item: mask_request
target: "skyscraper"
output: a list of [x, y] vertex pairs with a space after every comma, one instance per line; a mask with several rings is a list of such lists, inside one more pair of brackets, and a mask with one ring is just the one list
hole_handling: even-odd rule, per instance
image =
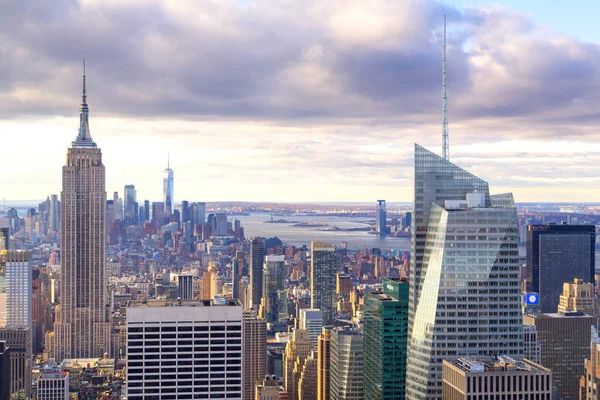
[[125, 185], [124, 190], [124, 220], [125, 226], [128, 226], [137, 224], [137, 218], [136, 207], [137, 197], [135, 187], [134, 185]]
[[311, 241], [311, 308], [321, 310], [323, 315], [323, 325], [332, 325], [335, 320], [335, 314], [337, 300], [336, 297], [336, 286], [337, 258], [334, 245], [317, 241]]
[[331, 382], [331, 375], [330, 371], [331, 367], [331, 343], [332, 329], [324, 327], [321, 334], [318, 339], [317, 374], [317, 400], [330, 400]]
[[386, 200], [377, 200], [376, 219], [376, 232], [380, 235], [387, 235], [387, 227], [386, 223], [387, 219], [386, 208]]
[[60, 308], [55, 326], [56, 348], [55, 356], [59, 360], [66, 358], [82, 358], [99, 357], [110, 348], [110, 324], [106, 317], [105, 236], [105, 218], [106, 206], [105, 171], [100, 150], [90, 136], [86, 98], [85, 77], [84, 72], [82, 103], [80, 109], [80, 121], [79, 134], [68, 150], [66, 164], [63, 169], [61, 200], [61, 255]]
[[487, 183], [416, 144], [415, 158], [414, 221], [411, 238], [412, 244], [410, 279], [409, 350], [407, 368], [407, 399], [440, 399], [442, 386], [442, 359], [452, 360], [458, 357], [470, 355], [479, 356], [499, 354], [520, 357], [523, 353], [523, 330], [521, 317], [520, 265], [518, 255], [517, 222], [516, 207], [511, 194], [490, 196]]
[[57, 195], [54, 194], [50, 196], [50, 204], [49, 225], [48, 224], [49, 230], [54, 232], [59, 230], [60, 226], [60, 202]]
[[[362, 400], [364, 395], [363, 383], [364, 377], [364, 337], [361, 332], [348, 328], [334, 329], [331, 334], [330, 355], [330, 400]], [[405, 305], [405, 320], [407, 314]]]
[[563, 283], [573, 281], [574, 278], [581, 278], [588, 283], [594, 283], [595, 255], [595, 225], [529, 225], [527, 232], [527, 278], [528, 290], [539, 294], [541, 313], [552, 313], [556, 312], [563, 286]]
[[163, 189], [164, 216], [169, 217], [173, 214], [174, 208], [174, 175], [173, 171], [170, 167], [170, 162], [168, 162], [167, 168], [164, 172]]
[[0, 341], [0, 398], [5, 399], [10, 399], [10, 383], [11, 381], [10, 370], [9, 349], [6, 341]]
[[144, 204], [143, 208], [144, 212], [144, 217], [143, 222], [151, 221], [150, 220], [150, 204], [149, 200], [144, 200]]
[[243, 364], [242, 339], [243, 310], [239, 301], [194, 300], [176, 301], [161, 301], [155, 300], [146, 302], [136, 301], [129, 302], [126, 315], [127, 331], [127, 398], [131, 400], [140, 399], [188, 399], [195, 393], [201, 393], [211, 398], [242, 400], [242, 377], [245, 373]]
[[278, 307], [277, 303], [278, 295], [278, 291], [283, 289], [284, 277], [284, 266], [285, 256], [281, 255], [266, 255], [263, 270], [263, 296], [261, 304], [262, 312], [267, 322], [276, 322], [278, 319]]
[[560, 297], [560, 302], [558, 308], [558, 312], [582, 312], [589, 315], [596, 316], [598, 315], [598, 310], [594, 283], [584, 283], [583, 279], [577, 278], [572, 282], [565, 282], [563, 285], [563, 292]]
[[251, 252], [250, 269], [250, 285], [252, 297], [252, 307], [256, 307], [257, 311], [262, 299], [263, 279], [263, 266], [265, 255], [265, 239], [260, 237], [254, 237], [251, 242], [251, 247], [250, 254]]
[[255, 385], [266, 375], [266, 320], [254, 317], [251, 313], [245, 313], [243, 323], [243, 338], [242, 342], [243, 356], [242, 397], [245, 400], [253, 400], [255, 392]]
[[7, 316], [6, 327], [10, 329], [25, 328], [30, 328], [32, 324], [32, 267], [30, 261], [30, 252], [23, 250], [9, 250], [6, 255], [6, 286]]
[[364, 353], [364, 392], [365, 398], [386, 400], [399, 399], [405, 398], [406, 388], [407, 332], [408, 318], [408, 300], [409, 286], [406, 281], [400, 280], [396, 281], [383, 278], [383, 292], [366, 293], [364, 303]]
[[182, 300], [189, 300], [193, 299], [193, 275], [178, 275], [179, 298]]

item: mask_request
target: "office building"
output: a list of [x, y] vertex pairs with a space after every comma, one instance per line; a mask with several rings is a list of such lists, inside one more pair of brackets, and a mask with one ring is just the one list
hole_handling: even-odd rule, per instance
[[589, 358], [586, 358], [584, 374], [580, 377], [579, 400], [598, 400], [600, 393], [598, 389], [600, 386], [600, 338], [597, 330], [595, 326], [591, 326], [591, 336], [589, 352]]
[[257, 309], [260, 305], [262, 297], [263, 281], [263, 267], [265, 255], [265, 239], [260, 237], [254, 237], [251, 242], [250, 257], [251, 255], [250, 264], [250, 285], [252, 296], [252, 304], [250, 307]]
[[565, 282], [571, 282], [576, 278], [580, 278], [585, 282], [594, 283], [595, 255], [595, 225], [529, 225], [527, 232], [527, 290], [539, 293], [541, 313], [555, 313], [559, 303], [559, 299]]
[[288, 400], [288, 396], [286, 391], [280, 384], [278, 380], [277, 376], [271, 375], [266, 375], [261, 383], [257, 384], [255, 388], [255, 396], [252, 398], [255, 400]]
[[163, 194], [164, 212], [164, 216], [168, 218], [174, 213], [174, 175], [173, 171], [170, 167], [170, 163], [168, 160], [167, 170], [166, 168], [164, 172], [163, 185]]
[[10, 360], [9, 349], [6, 341], [0, 341], [0, 399], [10, 399], [11, 377], [11, 364]]
[[52, 361], [45, 365], [37, 381], [37, 400], [69, 400], [69, 372], [62, 369], [62, 367], [52, 360]]
[[52, 194], [50, 197], [50, 210], [48, 224], [49, 230], [56, 233], [60, 228], [60, 202], [56, 194]]
[[579, 379], [585, 372], [585, 360], [589, 355], [589, 349], [591, 337], [591, 327], [596, 325], [596, 318], [582, 313], [558, 313], [531, 315], [523, 316], [524, 324], [535, 325], [541, 348], [541, 365], [552, 370], [554, 385], [557, 391], [559, 399], [572, 400], [579, 398]]
[[317, 400], [329, 400], [330, 396], [330, 390], [331, 386], [330, 379], [330, 372], [331, 360], [330, 356], [331, 344], [331, 338], [332, 330], [329, 328], [323, 328], [321, 334], [318, 339], [317, 360]]
[[563, 284], [563, 293], [561, 294], [558, 308], [558, 312], [579, 312], [590, 315], [597, 316], [598, 314], [597, 303], [594, 284], [592, 283], [586, 283], [580, 278], [576, 278], [571, 282], [567, 282]]
[[364, 372], [364, 392], [365, 398], [387, 400], [404, 398], [406, 393], [406, 373], [409, 287], [408, 282], [401, 280], [394, 280], [383, 278], [383, 292], [365, 293], [364, 308]]
[[190, 300], [194, 298], [194, 292], [193, 288], [194, 282], [194, 275], [178, 275], [179, 298], [182, 300]]
[[212, 228], [213, 236], [226, 236], [228, 233], [228, 227], [227, 218], [226, 214], [222, 213], [216, 213], [214, 216], [213, 220], [213, 224]]
[[284, 387], [287, 392], [290, 399], [298, 399], [298, 384], [304, 363], [314, 349], [314, 343], [308, 340], [308, 331], [304, 329], [295, 329], [291, 334], [286, 346], [282, 359], [283, 369]]
[[242, 272], [244, 268], [245, 264], [245, 259], [243, 251], [237, 251], [235, 256], [232, 261], [232, 296], [235, 300], [235, 298], [240, 298], [239, 287], [241, 279], [243, 275]]
[[144, 200], [144, 207], [143, 205], [144, 216], [142, 222], [149, 222], [150, 220], [150, 212], [151, 208], [149, 200]]
[[532, 361], [535, 363], [541, 363], [541, 348], [535, 325], [529, 325], [525, 324], [523, 328], [524, 336], [524, 358]]
[[10, 227], [8, 220], [4, 219], [0, 220], [0, 250], [7, 250], [9, 249]]
[[338, 272], [336, 276], [336, 288], [337, 308], [337, 312], [344, 314], [352, 314], [352, 304], [350, 301], [351, 292], [353, 291], [353, 286], [352, 279], [346, 274], [340, 273]]
[[321, 310], [323, 314], [323, 325], [331, 325], [335, 322], [337, 300], [335, 295], [336, 289], [337, 259], [335, 246], [323, 242], [311, 241], [311, 274], [310, 278], [311, 284], [311, 308]]
[[27, 398], [31, 395], [32, 373], [31, 363], [32, 361], [32, 340], [30, 328], [0, 328], [0, 342], [5, 342], [8, 349], [10, 368], [10, 380], [9, 382], [11, 395], [22, 394]]
[[205, 203], [203, 202], [195, 202], [191, 204], [189, 214], [190, 214], [190, 218], [193, 222], [195, 224], [203, 224], [206, 222], [205, 209]]
[[124, 190], [124, 215], [123, 219], [125, 226], [136, 225], [137, 223], [137, 216], [136, 209], [137, 199], [136, 190], [134, 185], [125, 185]]
[[164, 301], [130, 302], [127, 309], [127, 396], [128, 400], [161, 398], [186, 399], [195, 394], [202, 394], [212, 398], [242, 399], [243, 353], [242, 349], [243, 309], [238, 301], [185, 300], [180, 301]]
[[244, 371], [242, 393], [243, 400], [252, 400], [255, 393], [255, 387], [258, 382], [266, 376], [266, 320], [254, 317], [247, 312], [243, 321], [243, 342], [242, 340]]
[[331, 331], [330, 352], [330, 394], [329, 398], [332, 400], [362, 400], [364, 397], [364, 391], [363, 387], [364, 379], [364, 336], [362, 332], [346, 327]]
[[155, 228], [159, 228], [164, 224], [165, 220], [164, 206], [164, 202], [153, 202], [152, 205], [152, 217], [151, 221]]
[[7, 309], [6, 320], [6, 327], [10, 329], [25, 328], [30, 328], [32, 325], [32, 279], [33, 273], [30, 261], [31, 255], [29, 251], [21, 250], [9, 250], [6, 254], [6, 305]]
[[442, 394], [442, 359], [452, 360], [465, 355], [481, 356], [499, 354], [522, 358], [523, 350], [523, 335], [516, 207], [511, 194], [490, 196], [487, 183], [440, 157], [417, 145], [415, 152], [414, 227], [412, 233], [411, 269], [410, 273], [409, 348], [406, 382], [406, 395], [408, 399], [440, 399]]
[[443, 400], [500, 399], [522, 399], [551, 400], [553, 392], [553, 375], [551, 370], [526, 359], [514, 359], [509, 357], [499, 356], [495, 358], [458, 358], [451, 361], [443, 360]]
[[386, 201], [384, 200], [377, 200], [376, 215], [376, 230], [377, 234], [382, 235], [386, 235], [388, 232], [387, 228], [387, 224]]
[[61, 214], [61, 224], [60, 247], [61, 251], [60, 310], [55, 327], [56, 348], [55, 355], [57, 359], [99, 357], [110, 349], [110, 324], [107, 318], [106, 307], [106, 280], [105, 271], [106, 255], [105, 216], [106, 208], [105, 169], [102, 163], [102, 153], [90, 136], [84, 74], [83, 95], [80, 110], [80, 121], [79, 134], [68, 150], [67, 162], [62, 171]]
[[307, 400], [317, 400], [317, 357], [316, 352], [312, 352], [302, 365], [301, 370], [300, 378], [298, 382], [298, 399]]
[[263, 296], [261, 304], [261, 315], [269, 322], [277, 322], [278, 318], [278, 292], [284, 288], [284, 268], [285, 256], [281, 255], [266, 255], [263, 270]]
[[323, 318], [321, 310], [315, 309], [301, 309], [299, 313], [299, 328], [307, 330], [308, 334], [308, 339], [314, 344], [315, 350], [317, 347], [317, 343], [322, 331], [323, 325]]

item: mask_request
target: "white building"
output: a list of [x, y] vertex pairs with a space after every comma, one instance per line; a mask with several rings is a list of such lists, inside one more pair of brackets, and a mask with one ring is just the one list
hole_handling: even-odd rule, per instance
[[227, 301], [201, 300], [183, 300], [181, 301], [164, 301], [130, 302], [127, 312], [127, 396], [128, 400], [159, 398], [181, 399], [186, 398], [215, 398], [242, 399], [243, 358], [242, 353], [242, 331], [243, 307], [238, 300]]
[[39, 377], [37, 383], [38, 390], [37, 391], [37, 396], [38, 400], [69, 400], [69, 372], [64, 370], [52, 360], [51, 362], [44, 366], [43, 371]]
[[308, 337], [311, 342], [317, 343], [319, 337], [321, 333], [323, 325], [323, 318], [321, 310], [317, 309], [302, 309], [300, 311], [300, 315], [299, 328], [308, 330]]
[[6, 255], [6, 298], [7, 304], [6, 327], [10, 329], [23, 328], [30, 328], [32, 323], [32, 270], [30, 260], [30, 252], [23, 250], [9, 250]]

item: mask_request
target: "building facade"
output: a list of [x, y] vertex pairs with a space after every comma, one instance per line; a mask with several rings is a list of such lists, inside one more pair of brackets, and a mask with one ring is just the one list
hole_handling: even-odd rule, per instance
[[267, 358], [266, 349], [266, 320], [254, 317], [246, 314], [243, 323], [243, 345], [244, 369], [242, 395], [243, 400], [252, 400], [255, 394], [255, 386], [266, 376], [266, 362]]
[[524, 352], [516, 207], [511, 194], [490, 196], [487, 183], [417, 145], [415, 157], [415, 185], [414, 224], [412, 232], [413, 250], [411, 254], [411, 297], [411, 319], [406, 391], [408, 399], [440, 399], [442, 395], [442, 359], [452, 360], [466, 355], [479, 356], [499, 354], [521, 357]]
[[173, 213], [175, 209], [174, 206], [174, 173], [170, 166], [169, 161], [167, 167], [164, 172], [163, 185], [163, 193], [164, 213], [164, 217], [170, 217]]
[[383, 292], [365, 293], [364, 318], [364, 392], [365, 398], [382, 400], [403, 399], [406, 394], [406, 364], [407, 358], [409, 285], [406, 281], [383, 278]]
[[584, 374], [580, 377], [579, 400], [598, 400], [600, 397], [600, 338], [597, 330], [595, 326], [591, 326], [591, 331], [589, 357], [585, 361], [585, 369]]
[[243, 309], [238, 301], [185, 300], [187, 301], [164, 301], [130, 302], [127, 311], [127, 396], [128, 400], [143, 399], [188, 399], [196, 394], [213, 398], [242, 399], [243, 353], [242, 345], [243, 325]]
[[387, 225], [386, 200], [377, 200], [376, 215], [376, 232], [380, 235], [387, 235]]
[[558, 309], [558, 313], [571, 312], [581, 312], [585, 314], [596, 316], [598, 315], [597, 298], [596, 300], [595, 285], [592, 283], [584, 283], [583, 279], [579, 278], [575, 278], [572, 282], [565, 282], [563, 285], [563, 293], [561, 294]]
[[320, 309], [301, 309], [300, 312], [299, 328], [304, 329], [308, 332], [308, 339], [314, 344], [315, 350], [317, 347], [317, 343], [320, 336], [322, 332], [323, 325], [323, 315]]
[[335, 329], [331, 332], [330, 363], [330, 400], [362, 400], [364, 396], [364, 333], [349, 328], [341, 329]]
[[110, 349], [110, 324], [107, 318], [106, 306], [107, 302], [105, 269], [106, 257], [105, 215], [106, 211], [105, 170], [102, 162], [102, 153], [90, 136], [84, 74], [83, 96], [80, 111], [80, 121], [79, 134], [67, 152], [67, 161], [62, 173], [61, 212], [61, 228], [60, 243], [61, 255], [60, 310], [55, 326], [56, 349], [55, 353], [56, 359], [98, 357]]
[[182, 300], [190, 300], [194, 298], [194, 275], [178, 275], [179, 298]]
[[595, 255], [595, 226], [591, 225], [529, 225], [527, 232], [527, 280], [528, 290], [539, 294], [541, 313], [555, 313], [558, 305], [564, 282], [572, 282], [576, 278], [580, 278], [585, 282], [594, 283]]
[[336, 288], [337, 260], [335, 246], [323, 242], [311, 241], [311, 308], [321, 310], [323, 314], [323, 325], [332, 325], [335, 320], [337, 299], [336, 298]]
[[33, 312], [32, 291], [33, 286], [32, 281], [33, 273], [30, 260], [31, 256], [30, 252], [25, 250], [8, 250], [6, 256], [6, 327], [10, 329], [24, 328], [28, 328], [32, 327], [32, 316]]
[[257, 311], [261, 303], [263, 284], [263, 266], [266, 252], [265, 249], [265, 239], [260, 237], [256, 237], [251, 240], [250, 259], [250, 286], [252, 302], [250, 307], [254, 307]]
[[125, 185], [124, 190], [124, 214], [123, 219], [125, 226], [136, 225], [137, 223], [137, 193], [134, 185]]
[[269, 322], [276, 322], [278, 319], [278, 291], [282, 290], [284, 286], [284, 266], [285, 256], [281, 255], [266, 255], [263, 270], [263, 284], [261, 308], [263, 317]]
[[331, 376], [330, 372], [331, 364], [331, 339], [332, 329], [324, 327], [318, 340], [317, 359], [317, 400], [330, 400], [330, 395], [331, 383], [330, 378]]
[[44, 366], [42, 372], [37, 381], [37, 400], [69, 400], [69, 372], [62, 369], [59, 365], [54, 362], [51, 362]]
[[585, 373], [585, 360], [589, 355], [591, 335], [591, 329], [596, 323], [596, 317], [591, 316], [580, 313], [554, 313], [550, 314], [527, 315], [523, 317], [524, 323], [530, 325], [535, 325], [541, 348], [541, 364], [553, 371], [553, 380], [559, 399], [566, 400], [574, 400], [579, 398], [580, 377]]
[[500, 399], [507, 399], [552, 400], [553, 386], [552, 371], [527, 359], [516, 359], [500, 356], [496, 358], [477, 359], [473, 358], [459, 358], [452, 361], [443, 360], [443, 400]]

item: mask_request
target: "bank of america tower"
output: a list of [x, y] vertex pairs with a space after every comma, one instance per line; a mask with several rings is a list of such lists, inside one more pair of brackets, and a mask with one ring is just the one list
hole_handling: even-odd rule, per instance
[[406, 389], [408, 399], [442, 399], [442, 360], [468, 356], [497, 355], [523, 356], [523, 333], [520, 294], [520, 269], [518, 251], [516, 209], [512, 194], [489, 195], [488, 183], [416, 144], [415, 151], [415, 178], [411, 251], [409, 320], [409, 340]]

